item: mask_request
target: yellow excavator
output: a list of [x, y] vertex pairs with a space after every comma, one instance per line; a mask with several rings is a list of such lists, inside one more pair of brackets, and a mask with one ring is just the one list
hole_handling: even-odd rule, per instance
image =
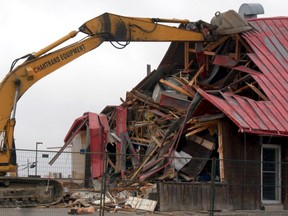
[[[37, 52], [26, 55], [14, 61], [9, 72], [0, 84], [0, 135], [1, 139], [0, 148], [0, 207], [19, 207], [28, 206], [47, 205], [57, 202], [62, 198], [63, 188], [61, 184], [57, 181], [52, 179], [14, 177], [8, 174], [17, 172], [16, 150], [14, 140], [14, 135], [15, 119], [17, 102], [26, 91], [37, 81], [86, 53], [96, 48], [104, 42], [118, 43], [124, 46], [132, 41], [173, 42], [179, 41], [184, 42], [213, 40], [213, 36], [212, 29], [209, 29], [210, 24], [206, 24], [204, 21], [192, 23], [187, 20], [150, 18], [143, 18], [127, 17], [106, 13], [101, 15], [84, 23], [77, 31], [73, 31], [51, 44]], [[65, 47], [54, 49], [64, 42], [78, 35], [80, 33], [84, 33], [85, 37]], [[18, 60], [24, 60], [24, 62], [16, 66]], [[176, 23], [178, 27], [173, 27], [170, 23]]]

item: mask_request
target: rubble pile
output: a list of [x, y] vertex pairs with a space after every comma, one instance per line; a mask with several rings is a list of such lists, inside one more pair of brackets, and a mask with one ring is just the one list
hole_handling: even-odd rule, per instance
[[121, 173], [121, 178], [130, 181], [168, 181], [194, 181], [203, 179], [201, 175], [207, 175], [203, 172], [210, 169], [208, 161], [212, 157], [218, 157], [221, 150], [221, 119], [225, 117], [223, 113], [204, 98], [210, 95], [225, 98], [227, 94], [234, 97], [243, 96], [257, 101], [262, 100], [267, 100], [267, 97], [252, 75], [261, 73], [255, 64], [251, 60], [252, 50], [241, 36], [255, 30], [249, 24], [233, 11], [229, 11], [223, 14], [219, 14], [211, 20], [211, 25], [207, 34], [216, 34], [213, 40], [197, 42], [172, 42], [158, 69], [152, 72], [131, 91], [127, 93], [126, 98], [120, 106], [106, 108], [102, 111], [108, 118], [110, 129], [110, 138], [107, 145], [107, 149], [109, 156], [109, 173]]
[[121, 212], [142, 211], [154, 211], [158, 202], [150, 199], [149, 198], [149, 194], [156, 191], [156, 185], [148, 183], [135, 183], [127, 187], [123, 187], [109, 188], [105, 193], [101, 193], [101, 191], [92, 190], [88, 190], [84, 188], [78, 189], [67, 189], [65, 196], [63, 198], [63, 202], [59, 204], [60, 207], [64, 206], [69, 209], [68, 213], [73, 215], [90, 214], [100, 210], [101, 208], [105, 210], [113, 213], [121, 211]]

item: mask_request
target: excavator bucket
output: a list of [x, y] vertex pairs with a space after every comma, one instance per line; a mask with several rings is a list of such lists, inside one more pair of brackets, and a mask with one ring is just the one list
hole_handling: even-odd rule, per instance
[[216, 12], [210, 23], [215, 26], [216, 26], [216, 33], [220, 35], [227, 35], [239, 33], [250, 30], [252, 30], [252, 28], [248, 23], [248, 22], [243, 19], [238, 13], [233, 10], [230, 10], [224, 13]]

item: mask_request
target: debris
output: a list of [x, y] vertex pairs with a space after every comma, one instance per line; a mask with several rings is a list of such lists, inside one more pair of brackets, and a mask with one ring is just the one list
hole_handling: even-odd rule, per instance
[[126, 203], [130, 205], [133, 208], [143, 210], [150, 211], [154, 211], [156, 207], [157, 203], [157, 201], [156, 201], [145, 199], [134, 197], [129, 197]]
[[85, 207], [70, 209], [68, 212], [68, 214], [76, 215], [89, 214], [93, 214], [95, 212], [95, 208], [92, 206], [88, 206], [90, 207]]
[[[209, 102], [202, 99], [208, 95], [227, 98], [227, 93], [248, 97], [254, 100], [267, 100], [267, 96], [258, 84], [254, 75], [262, 74], [252, 62], [248, 54], [253, 51], [243, 38], [242, 33], [253, 30], [252, 26], [233, 11], [223, 13], [217, 13], [211, 21], [212, 26], [203, 22], [196, 22], [195, 26], [202, 25], [202, 29], [206, 27], [211, 31], [215, 30], [218, 34], [216, 38], [203, 42], [190, 42], [180, 43], [172, 42], [158, 69], [148, 74], [146, 78], [126, 95], [126, 99], [122, 99], [122, 104], [113, 108], [105, 109], [102, 113], [106, 115], [110, 124], [111, 135], [121, 138], [112, 144], [118, 146], [114, 152], [107, 153], [119, 155], [110, 167], [116, 173], [121, 170], [121, 178], [126, 181], [156, 181], [168, 179], [175, 181], [189, 181], [197, 179], [212, 154], [218, 154], [219, 133], [219, 124], [226, 115]], [[203, 161], [196, 158], [208, 158]], [[221, 174], [225, 173], [221, 169]]]

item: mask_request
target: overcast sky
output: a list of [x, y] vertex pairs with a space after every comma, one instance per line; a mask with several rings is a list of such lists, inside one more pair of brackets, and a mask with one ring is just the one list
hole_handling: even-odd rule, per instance
[[[44, 149], [48, 147], [63, 146], [64, 138], [75, 119], [87, 111], [99, 113], [107, 105], [120, 105], [120, 97], [125, 98], [125, 93], [130, 90], [146, 76], [146, 65], [150, 64], [153, 69], [157, 68], [166, 51], [169, 43], [154, 43], [141, 42], [132, 43], [123, 50], [117, 50], [108, 43], [103, 44], [98, 48], [63, 67], [38, 82], [27, 91], [18, 103], [16, 116], [17, 122], [15, 130], [16, 148], [28, 148], [34, 149], [37, 141], [45, 143], [38, 149]], [[0, 13], [1, 20], [0, 61], [0, 79], [2, 80], [7, 73], [13, 60], [26, 54], [37, 51], [82, 25], [86, 21], [107, 12], [127, 16], [154, 18], [171, 18], [188, 19], [192, 21], [204, 20], [209, 23], [216, 11], [224, 12], [231, 9], [237, 11], [242, 3], [261, 3], [266, 13], [260, 17], [279, 16], [287, 16], [288, 0], [279, 0], [275, 1], [267, 0], [242, 1], [238, 0], [202, 0], [198, 1], [192, 0], [147, 0], [143, 1], [131, 0], [30, 0], [10, 0], [1, 2]]]

